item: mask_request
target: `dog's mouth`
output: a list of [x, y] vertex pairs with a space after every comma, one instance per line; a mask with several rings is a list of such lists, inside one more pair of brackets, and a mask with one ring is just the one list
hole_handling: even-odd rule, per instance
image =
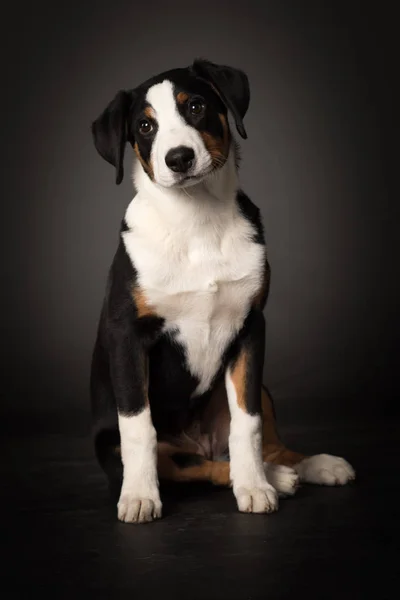
[[202, 182], [213, 170], [212, 168], [208, 168], [202, 172], [194, 175], [189, 174], [182, 176], [179, 180], [175, 182], [174, 186], [182, 188], [183, 187], [189, 187], [197, 184]]
[[179, 182], [179, 184], [183, 184], [189, 182], [195, 182], [200, 180], [205, 176], [202, 174], [200, 175], [187, 175], [182, 178]]
[[205, 179], [205, 175], [201, 174], [203, 175], [190, 176], [186, 176], [179, 180], [175, 185], [175, 187], [180, 188], [184, 188], [194, 186], [200, 183]]

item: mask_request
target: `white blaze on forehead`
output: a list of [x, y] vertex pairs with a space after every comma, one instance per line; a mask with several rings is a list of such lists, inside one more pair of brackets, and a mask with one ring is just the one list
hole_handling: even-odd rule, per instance
[[160, 132], [183, 127], [188, 125], [181, 116], [178, 111], [172, 82], [168, 80], [164, 80], [164, 81], [149, 88], [146, 97], [147, 102], [151, 105], [154, 110], [159, 129]]
[[173, 185], [177, 179], [177, 175], [170, 170], [165, 162], [165, 157], [170, 149], [180, 146], [186, 146], [194, 150], [195, 158], [189, 175], [196, 176], [203, 173], [211, 167], [212, 161], [211, 157], [205, 146], [203, 139], [197, 130], [186, 122], [179, 112], [172, 82], [168, 80], [150, 87], [146, 95], [146, 100], [154, 110], [158, 128], [152, 147], [151, 156], [155, 181], [166, 187]]

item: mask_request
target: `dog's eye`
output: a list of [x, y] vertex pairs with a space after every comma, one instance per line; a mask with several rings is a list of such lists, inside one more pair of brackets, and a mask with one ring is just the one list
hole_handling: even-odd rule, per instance
[[144, 119], [140, 121], [139, 125], [139, 129], [140, 133], [145, 134], [147, 134], [151, 132], [153, 128], [152, 124], [147, 120]]
[[204, 110], [205, 106], [203, 102], [199, 100], [192, 100], [190, 103], [189, 107], [191, 114], [196, 115], [200, 115]]

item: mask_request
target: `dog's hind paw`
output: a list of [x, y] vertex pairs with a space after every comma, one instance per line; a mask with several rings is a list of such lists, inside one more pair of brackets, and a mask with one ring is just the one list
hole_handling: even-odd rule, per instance
[[356, 475], [352, 466], [344, 458], [326, 454], [319, 454], [304, 459], [294, 467], [300, 477], [300, 481], [308, 483], [333, 486], [338, 485], [345, 485], [350, 481], [355, 479]]

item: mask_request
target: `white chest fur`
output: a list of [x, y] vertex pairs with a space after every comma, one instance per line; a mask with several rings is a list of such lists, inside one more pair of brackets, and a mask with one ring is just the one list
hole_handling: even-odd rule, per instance
[[241, 214], [235, 202], [219, 202], [215, 197], [175, 200], [169, 208], [168, 201], [161, 208], [140, 191], [128, 207], [126, 221], [131, 230], [122, 234], [126, 249], [138, 273], [138, 282], [149, 302], [160, 316], [165, 318], [165, 331], [177, 331], [177, 339], [185, 349], [187, 365], [191, 373], [200, 379], [195, 396], [207, 390], [220, 366], [223, 354], [232, 339], [242, 326], [252, 300], [259, 289], [262, 281], [264, 260], [264, 246], [253, 242], [254, 228]]

